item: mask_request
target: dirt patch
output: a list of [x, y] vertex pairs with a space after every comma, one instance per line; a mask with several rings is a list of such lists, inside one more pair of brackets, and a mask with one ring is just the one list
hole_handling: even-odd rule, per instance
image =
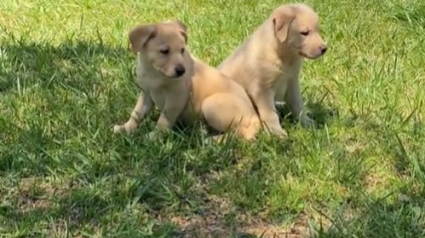
[[175, 237], [182, 238], [197, 238], [201, 237], [206, 238], [241, 237], [247, 238], [251, 237], [274, 238], [306, 238], [310, 237], [308, 222], [309, 218], [305, 213], [300, 213], [292, 227], [285, 227], [270, 223], [258, 216], [253, 216], [246, 213], [236, 212], [232, 211], [230, 200], [213, 195], [204, 205], [201, 210], [195, 214], [184, 216], [175, 216], [164, 219], [170, 221], [178, 227]]
[[359, 141], [355, 138], [351, 137], [347, 137], [344, 142], [346, 151], [350, 154], [356, 153], [364, 151], [367, 145], [363, 142]]
[[27, 191], [22, 191], [19, 196], [18, 199], [18, 205], [20, 209], [25, 212], [30, 210], [37, 209], [46, 209], [53, 206], [53, 202], [50, 201], [45, 199], [40, 199], [34, 196], [30, 193]]
[[44, 210], [55, 206], [54, 197], [61, 196], [65, 194], [69, 189], [70, 185], [56, 184], [53, 185], [47, 181], [41, 179], [35, 178], [25, 178], [27, 179], [22, 179], [16, 192], [15, 196], [17, 200], [18, 205], [22, 212], [28, 212], [29, 210], [38, 209]]
[[241, 237], [285, 238], [306, 238], [310, 237], [310, 234], [308, 226], [308, 220], [306, 215], [301, 213], [292, 227], [283, 227], [276, 225], [267, 223], [260, 219], [251, 218], [248, 220], [244, 220], [242, 215], [237, 217], [235, 224], [231, 225], [227, 224], [225, 217], [222, 217], [217, 215], [199, 216], [200, 215], [189, 217], [174, 217], [170, 220], [180, 228], [176, 237], [185, 238], [195, 238], [202, 237], [209, 238], [234, 237], [232, 236]]

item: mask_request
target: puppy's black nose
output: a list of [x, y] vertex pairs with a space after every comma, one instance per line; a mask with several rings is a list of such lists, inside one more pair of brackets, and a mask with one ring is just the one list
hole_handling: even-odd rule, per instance
[[184, 75], [185, 71], [185, 68], [181, 65], [177, 65], [175, 68], [175, 73], [177, 77], [179, 77], [183, 75]]
[[327, 49], [327, 46], [321, 46], [320, 49], [321, 49], [321, 53], [322, 55], [326, 53]]

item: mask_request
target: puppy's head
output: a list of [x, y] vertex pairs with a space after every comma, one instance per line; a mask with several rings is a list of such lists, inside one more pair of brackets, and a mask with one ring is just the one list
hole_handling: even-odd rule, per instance
[[143, 58], [147, 60], [150, 65], [156, 70], [165, 76], [171, 78], [179, 78], [185, 74], [190, 63], [188, 54], [186, 51], [186, 45], [188, 38], [186, 25], [178, 20], [173, 21], [169, 21], [156, 24], [142, 25], [137, 26], [130, 31], [129, 34], [130, 47], [133, 52], [140, 52]]
[[276, 38], [285, 49], [295, 54], [297, 54], [310, 59], [315, 59], [323, 55], [327, 51], [327, 47], [319, 33], [319, 18], [316, 12], [308, 6], [303, 4], [293, 4], [289, 5], [285, 5], [278, 8], [273, 12], [272, 17], [273, 27]]

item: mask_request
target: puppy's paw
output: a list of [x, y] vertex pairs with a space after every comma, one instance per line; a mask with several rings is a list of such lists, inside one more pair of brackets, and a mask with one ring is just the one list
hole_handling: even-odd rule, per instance
[[213, 144], [214, 140], [212, 137], [208, 137], [203, 140], [204, 144], [205, 145], [209, 145]]
[[301, 118], [301, 126], [304, 128], [310, 128], [315, 126], [316, 124], [316, 122], [314, 120], [307, 116], [303, 116], [305, 117]]
[[119, 134], [125, 131], [124, 125], [115, 125], [113, 128], [113, 133], [115, 134]]
[[152, 131], [151, 132], [147, 134], [147, 138], [150, 140], [155, 141], [159, 141], [165, 139], [166, 135], [167, 137], [168, 131], [164, 130], [157, 130], [159, 129]]
[[280, 139], [286, 139], [288, 138], [288, 134], [286, 130], [282, 129], [283, 130], [275, 131], [274, 130], [274, 134]]
[[286, 130], [280, 127], [278, 128], [274, 128], [267, 130], [266, 129], [266, 133], [270, 135], [270, 134], [275, 136], [279, 138], [280, 139], [286, 139], [288, 138], [288, 134]]
[[209, 145], [216, 143], [223, 143], [225, 141], [226, 137], [224, 134], [218, 134], [220, 135], [208, 136], [208, 137], [204, 139], [204, 144]]
[[115, 134], [124, 133], [122, 132], [130, 133], [136, 130], [137, 126], [137, 124], [136, 123], [128, 122], [122, 125], [115, 125], [113, 129], [114, 134]]
[[147, 138], [150, 140], [157, 140], [159, 138], [158, 133], [157, 131], [153, 131], [147, 134]]

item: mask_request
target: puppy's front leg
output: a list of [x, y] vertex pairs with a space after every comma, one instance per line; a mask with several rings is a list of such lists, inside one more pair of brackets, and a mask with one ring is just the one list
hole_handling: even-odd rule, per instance
[[121, 125], [115, 125], [114, 128], [114, 133], [119, 133], [125, 131], [129, 133], [133, 132], [144, 118], [151, 110], [153, 106], [153, 102], [148, 92], [140, 92], [139, 94], [137, 103], [133, 110], [129, 119], [125, 124]]
[[168, 96], [167, 96], [164, 108], [161, 113], [156, 125], [157, 130], [162, 131], [162, 132], [171, 130], [174, 125], [179, 117], [182, 113], [186, 105], [188, 98], [188, 97], [180, 95], [177, 97], [175, 96], [179, 94], [172, 94]]
[[294, 78], [290, 80], [289, 79], [287, 91], [285, 96], [285, 100], [295, 117], [299, 120], [300, 120], [301, 124], [304, 128], [312, 125], [315, 123], [314, 120], [310, 119], [307, 115], [304, 109], [304, 104], [301, 93], [299, 80], [298, 78]]
[[257, 94], [253, 99], [258, 109], [258, 111], [261, 121], [263, 121], [270, 132], [276, 135], [281, 138], [287, 138], [287, 133], [281, 126], [279, 122], [279, 116], [278, 116], [274, 102], [274, 94], [271, 90], [267, 90], [267, 91]]

